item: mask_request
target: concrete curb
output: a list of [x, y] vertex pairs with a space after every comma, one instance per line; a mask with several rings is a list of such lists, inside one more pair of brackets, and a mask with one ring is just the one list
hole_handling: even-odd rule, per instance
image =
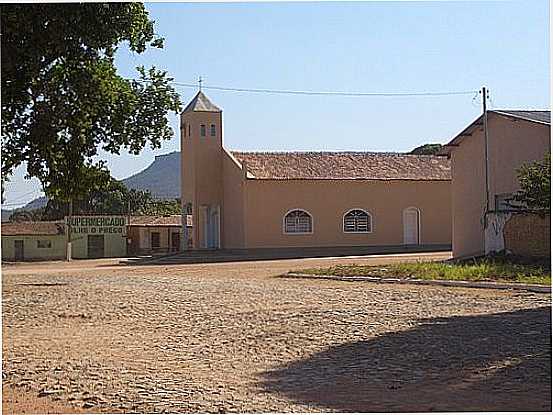
[[534, 284], [503, 283], [489, 282], [463, 281], [435, 280], [408, 279], [390, 278], [362, 276], [349, 276], [349, 277], [330, 275], [319, 275], [295, 273], [291, 272], [280, 276], [283, 277], [309, 279], [322, 279], [343, 281], [352, 282], [367, 282], [384, 283], [407, 284], [423, 285], [442, 286], [472, 288], [479, 288], [508, 290], [521, 290], [539, 293], [551, 293], [551, 286]]

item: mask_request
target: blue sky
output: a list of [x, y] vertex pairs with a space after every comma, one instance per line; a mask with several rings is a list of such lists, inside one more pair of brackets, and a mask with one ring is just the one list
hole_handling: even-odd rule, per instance
[[[518, 109], [550, 109], [549, 50], [549, 1], [521, 1], [294, 3], [151, 3], [146, 6], [156, 23], [156, 31], [166, 39], [165, 48], [136, 55], [121, 47], [117, 59], [119, 71], [126, 76], [136, 76], [134, 66], [143, 65], [166, 69], [179, 82], [194, 83], [201, 74], [207, 86], [299, 90], [369, 92], [475, 91], [485, 84], [491, 91], [491, 108]], [[328, 150], [407, 151], [426, 142], [447, 142], [481, 112], [481, 101], [472, 95], [422, 98], [287, 96], [224, 92], [205, 89], [206, 94], [223, 109], [225, 146], [230, 149], [251, 150]], [[140, 156], [103, 154], [115, 178], [124, 178], [146, 168], [157, 155], [179, 150], [179, 139], [177, 135], [158, 150], [145, 149]], [[24, 170], [20, 168], [7, 188], [7, 204], [25, 203], [40, 194], [40, 185], [23, 179]], [[184, 105], [194, 96], [195, 89], [178, 87]], [[177, 134], [178, 117], [171, 113], [171, 122]]]

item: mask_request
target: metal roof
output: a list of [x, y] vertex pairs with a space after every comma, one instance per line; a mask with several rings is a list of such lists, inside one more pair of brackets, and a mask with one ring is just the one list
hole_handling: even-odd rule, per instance
[[551, 122], [550, 115], [551, 111], [547, 110], [493, 110], [489, 112], [494, 112], [501, 115], [506, 115], [530, 121], [548, 124], [552, 123]]
[[[489, 110], [488, 113], [498, 115], [509, 118], [513, 118], [541, 124], [550, 125], [550, 110]], [[455, 147], [459, 145], [465, 137], [472, 135], [475, 129], [483, 126], [483, 118], [481, 114], [480, 116], [458, 134], [449, 142], [444, 147], [439, 154], [442, 155], [449, 155], [453, 149]]]

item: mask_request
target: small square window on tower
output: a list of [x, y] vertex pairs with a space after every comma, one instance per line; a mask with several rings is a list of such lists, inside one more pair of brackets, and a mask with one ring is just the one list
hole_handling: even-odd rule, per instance
[[211, 124], [210, 129], [210, 135], [213, 137], [217, 136], [216, 135], [216, 128], [215, 124]]
[[200, 127], [200, 136], [205, 137], [206, 135], [206, 126], [203, 124], [201, 124]]

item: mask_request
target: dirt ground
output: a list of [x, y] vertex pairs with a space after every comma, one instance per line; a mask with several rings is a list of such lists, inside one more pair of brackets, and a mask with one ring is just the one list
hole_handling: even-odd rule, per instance
[[[124, 412], [279, 412], [544, 411], [551, 410], [551, 295], [512, 291], [290, 279], [274, 277], [292, 269], [352, 262], [377, 264], [416, 259], [420, 255], [394, 256], [360, 258], [270, 261], [218, 264], [161, 266], [120, 266], [111, 261], [16, 265], [3, 268], [3, 413]], [[421, 256], [438, 260], [444, 254]]]

